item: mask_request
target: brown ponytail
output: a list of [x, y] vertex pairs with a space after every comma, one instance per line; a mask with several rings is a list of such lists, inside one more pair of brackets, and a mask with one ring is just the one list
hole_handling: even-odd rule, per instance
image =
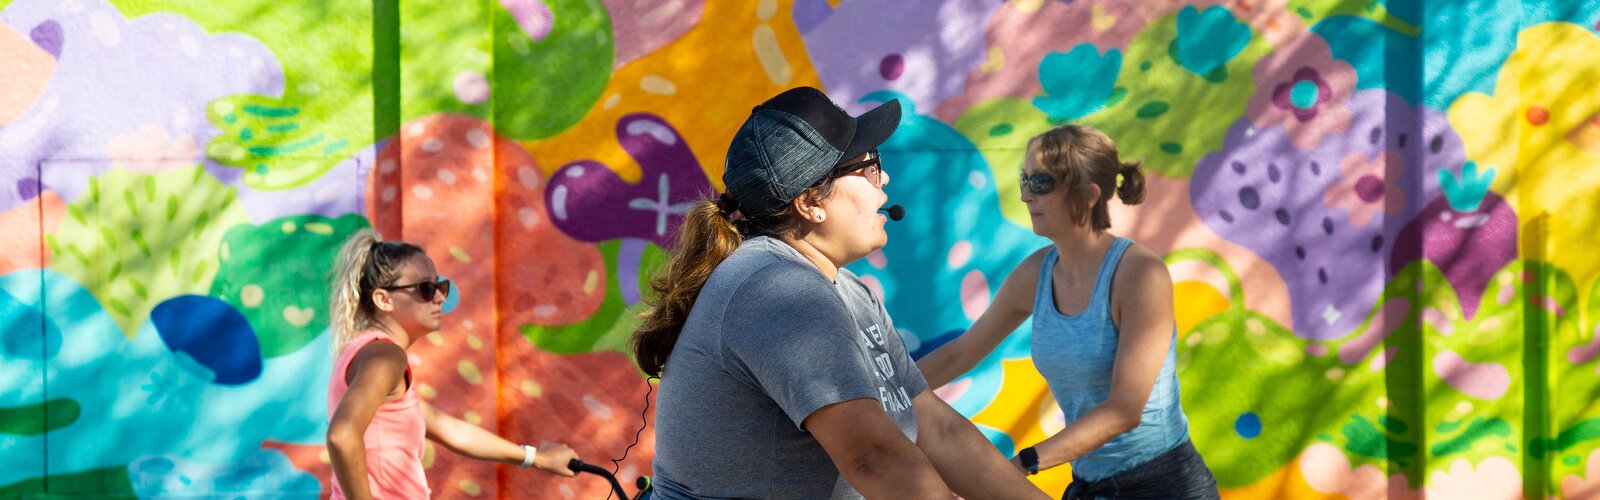
[[635, 332], [630, 343], [636, 359], [641, 369], [650, 376], [659, 376], [674, 346], [697, 296], [715, 268], [737, 249], [743, 239], [719, 204], [703, 199], [695, 203], [688, 211], [677, 233], [675, 245], [665, 271], [650, 283], [656, 297], [649, 300], [650, 308], [641, 314], [642, 323]]
[[[655, 296], [644, 299], [650, 308], [640, 314], [641, 323], [629, 341], [639, 368], [650, 376], [659, 377], [680, 335], [684, 324], [698, 296], [716, 267], [729, 257], [747, 237], [791, 235], [804, 230], [802, 220], [791, 203], [777, 213], [753, 218], [741, 216], [733, 199], [725, 194], [714, 200], [705, 199], [695, 202], [686, 214], [680, 226], [665, 270], [653, 279], [650, 286]], [[823, 200], [831, 195], [834, 177], [826, 176], [800, 196]]]
[[1119, 172], [1122, 178], [1117, 190], [1117, 195], [1122, 202], [1127, 205], [1137, 205], [1143, 201], [1145, 194], [1145, 181], [1140, 162], [1123, 163]]

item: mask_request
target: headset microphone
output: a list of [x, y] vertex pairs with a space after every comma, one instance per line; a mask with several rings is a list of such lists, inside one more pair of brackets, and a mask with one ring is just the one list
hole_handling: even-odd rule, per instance
[[888, 218], [894, 221], [898, 221], [902, 220], [905, 214], [905, 210], [900, 204], [896, 204], [879, 210], [880, 211], [887, 211]]

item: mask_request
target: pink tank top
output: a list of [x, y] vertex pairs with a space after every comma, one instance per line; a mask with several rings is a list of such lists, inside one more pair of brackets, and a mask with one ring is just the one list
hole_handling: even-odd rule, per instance
[[[406, 373], [407, 386], [401, 399], [382, 403], [365, 431], [364, 438], [369, 486], [374, 499], [428, 499], [430, 493], [422, 463], [425, 435], [424, 417], [413, 386], [414, 380], [408, 365]], [[346, 372], [352, 359], [363, 347], [374, 341], [394, 342], [385, 334], [376, 330], [368, 330], [351, 340], [337, 359], [329, 385], [328, 401], [329, 415], [333, 414], [347, 389]], [[345, 494], [333, 477], [331, 499], [345, 499]]]

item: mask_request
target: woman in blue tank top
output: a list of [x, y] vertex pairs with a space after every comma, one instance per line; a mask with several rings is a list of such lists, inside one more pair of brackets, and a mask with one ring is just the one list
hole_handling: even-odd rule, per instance
[[1114, 192], [1128, 206], [1143, 201], [1144, 179], [1138, 163], [1122, 163], [1113, 142], [1103, 132], [1086, 126], [1066, 125], [1031, 138], [1022, 175], [1022, 201], [1027, 205], [1035, 232], [1053, 243], [1029, 256], [1006, 278], [987, 311], [962, 335], [917, 362], [930, 386], [940, 387], [973, 367], [1031, 315], [1033, 360], [1061, 407], [1068, 425], [1060, 432], [1018, 453], [1012, 462], [1029, 473], [1071, 462], [1073, 478], [1064, 498], [1218, 498], [1216, 481], [1189, 440], [1187, 420], [1180, 404], [1175, 368], [1175, 328], [1172, 279], [1160, 255], [1106, 231], [1111, 224], [1107, 205]]

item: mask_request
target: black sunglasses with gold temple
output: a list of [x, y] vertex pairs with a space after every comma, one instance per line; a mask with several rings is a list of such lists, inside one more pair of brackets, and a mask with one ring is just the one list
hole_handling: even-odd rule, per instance
[[436, 281], [424, 281], [407, 285], [400, 285], [380, 287], [381, 289], [391, 291], [406, 289], [415, 288], [423, 301], [431, 301], [434, 299], [436, 292], [442, 292], [447, 298], [451, 287], [451, 282], [447, 279], [440, 279]]
[[836, 178], [854, 174], [859, 172], [875, 187], [882, 188], [882, 168], [881, 159], [878, 151], [874, 149], [868, 152], [866, 158], [859, 161], [839, 165], [834, 168], [832, 176]]

